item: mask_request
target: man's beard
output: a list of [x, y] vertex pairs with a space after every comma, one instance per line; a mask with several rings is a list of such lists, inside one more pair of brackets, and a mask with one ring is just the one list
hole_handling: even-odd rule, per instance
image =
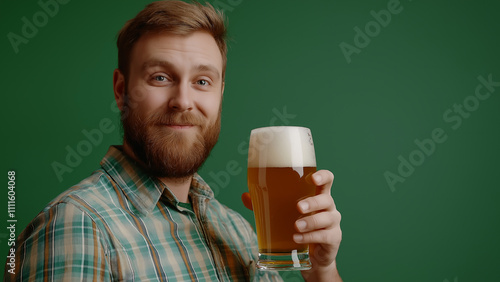
[[[207, 124], [206, 119], [200, 115], [189, 112], [177, 112], [175, 111], [167, 112], [162, 108], [143, 119], [137, 110], [130, 108], [126, 103], [121, 115], [124, 134], [124, 140], [129, 145], [136, 157], [141, 163], [144, 169], [152, 176], [178, 179], [183, 179], [193, 175], [201, 166], [208, 157], [210, 152], [217, 142], [220, 131], [221, 107], [220, 105], [217, 119], [212, 124]], [[167, 128], [167, 124], [187, 125], [188, 124], [198, 128], [199, 130], [194, 138], [187, 137], [191, 134], [190, 132], [184, 133], [171, 129]], [[195, 128], [190, 128], [189, 132]]]

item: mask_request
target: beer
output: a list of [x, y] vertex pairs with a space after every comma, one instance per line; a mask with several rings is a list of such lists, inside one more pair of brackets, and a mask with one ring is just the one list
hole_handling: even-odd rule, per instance
[[252, 200], [257, 232], [259, 251], [259, 258], [258, 267], [265, 269], [308, 269], [310, 265], [308, 254], [308, 245], [294, 243], [292, 234], [297, 233], [295, 229], [295, 221], [301, 217], [296, 205], [300, 200], [315, 195], [316, 188], [311, 180], [311, 176], [316, 170], [316, 163], [312, 138], [309, 129], [301, 127], [267, 127], [252, 130], [249, 148], [248, 171], [248, 185]]
[[[292, 235], [297, 232], [294, 227], [294, 223], [301, 215], [297, 209], [297, 202], [305, 198], [315, 195], [315, 186], [310, 183], [310, 175], [316, 171], [315, 167], [294, 168], [276, 167], [269, 167], [267, 168], [248, 168], [248, 181], [255, 215], [259, 249], [259, 253], [290, 253], [294, 250], [301, 252], [307, 251], [307, 245], [302, 244], [298, 244], [293, 241]], [[259, 174], [263, 176], [259, 180]]]

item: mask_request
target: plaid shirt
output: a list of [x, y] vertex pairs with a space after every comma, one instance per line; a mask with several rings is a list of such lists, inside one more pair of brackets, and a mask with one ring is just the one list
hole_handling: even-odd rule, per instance
[[276, 272], [255, 271], [255, 262], [257, 258], [256, 236], [252, 228], [242, 216], [218, 202], [207, 184], [195, 173], [189, 194], [193, 205], [190, 209], [178, 201], [162, 182], [145, 174], [131, 159], [120, 151], [120, 147], [111, 147], [101, 163], [101, 168], [81, 182], [56, 198], [36, 217], [20, 235], [16, 244], [16, 275], [5, 273], [5, 280], [26, 281], [244, 281], [253, 279], [259, 281], [277, 281], [282, 280]]

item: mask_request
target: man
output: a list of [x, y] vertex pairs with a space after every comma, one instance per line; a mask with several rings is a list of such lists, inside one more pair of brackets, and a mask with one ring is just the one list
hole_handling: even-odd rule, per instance
[[[275, 272], [255, 271], [257, 255], [256, 237], [250, 225], [238, 214], [219, 203], [208, 186], [196, 172], [205, 160], [216, 142], [219, 134], [226, 61], [225, 29], [222, 16], [211, 7], [177, 1], [160, 1], [149, 5], [123, 27], [118, 38], [119, 68], [115, 70], [113, 78], [115, 98], [121, 113], [124, 135], [123, 146], [112, 146], [101, 162], [101, 167], [90, 176], [52, 201], [19, 236], [17, 244], [15, 275], [5, 274], [5, 280], [36, 281], [194, 281], [201, 280], [218, 281], [272, 281], [281, 279]], [[333, 176], [329, 171], [318, 171], [312, 176], [321, 194], [298, 202], [298, 208], [304, 214], [314, 213], [296, 221], [297, 234], [293, 234], [295, 242], [310, 244], [313, 269], [302, 272], [307, 281], [341, 281], [336, 268], [336, 255], [341, 239], [340, 216], [330, 195]], [[250, 207], [248, 195], [243, 196], [245, 204]]]

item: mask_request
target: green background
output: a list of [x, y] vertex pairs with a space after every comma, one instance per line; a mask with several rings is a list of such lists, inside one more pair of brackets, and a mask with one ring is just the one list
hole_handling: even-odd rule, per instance
[[[347, 60], [339, 46], [343, 42], [355, 46], [355, 26], [363, 30], [375, 19], [370, 12], [385, 9], [391, 1], [274, 1], [220, 0], [225, 6], [231, 38], [229, 52], [220, 141], [200, 173], [213, 186], [219, 200], [253, 222], [253, 214], [241, 205], [240, 196], [246, 190], [246, 147], [251, 128], [269, 125], [271, 120], [286, 111], [288, 119], [275, 119], [276, 123], [311, 127], [315, 143], [318, 167], [331, 170], [336, 175], [332, 193], [342, 217], [343, 240], [338, 256], [338, 268], [345, 281], [500, 281], [500, 187], [498, 178], [500, 150], [500, 87], [478, 105], [456, 129], [442, 115], [456, 104], [471, 103], [480, 76], [500, 82], [500, 26], [498, 1], [400, 1], [400, 13], [392, 14], [390, 22], [378, 30], [372, 26], [370, 42]], [[121, 143], [118, 116], [113, 110], [112, 73], [117, 64], [115, 38], [120, 27], [150, 1], [73, 1], [59, 5], [59, 11], [24, 44], [20, 44], [17, 55], [7, 36], [10, 31], [22, 36], [23, 16], [32, 22], [34, 14], [42, 10], [36, 1], [2, 0], [0, 4], [1, 99], [2, 103], [1, 173], [5, 175], [1, 199], [0, 226], [7, 226], [7, 171], [16, 170], [16, 214], [18, 234], [52, 198], [90, 174], [98, 165], [109, 145]], [[74, 149], [86, 138], [81, 131], [98, 128], [100, 120], [110, 118], [115, 126], [80, 164], [59, 181], [50, 165], [55, 161], [64, 164], [68, 146]], [[413, 141], [431, 138], [434, 128], [442, 128], [448, 138], [434, 149], [403, 183], [396, 184], [392, 192], [383, 174], [387, 171], [398, 173], [399, 155], [406, 159], [419, 147]], [[7, 254], [7, 230], [0, 228], [0, 254]], [[300, 281], [298, 273], [284, 273], [286, 281]]]

